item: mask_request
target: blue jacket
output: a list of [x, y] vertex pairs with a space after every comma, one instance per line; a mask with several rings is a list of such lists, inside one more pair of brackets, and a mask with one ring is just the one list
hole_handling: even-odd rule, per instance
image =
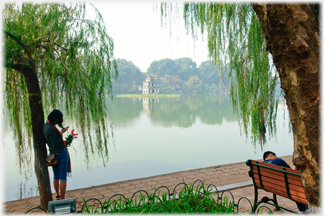
[[264, 162], [269, 164], [281, 166], [289, 168], [291, 168], [285, 161], [280, 158], [275, 158], [277, 159], [271, 159], [263, 161]]

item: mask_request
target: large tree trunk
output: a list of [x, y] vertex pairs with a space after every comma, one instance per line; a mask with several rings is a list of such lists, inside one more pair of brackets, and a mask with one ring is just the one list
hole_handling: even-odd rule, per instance
[[41, 93], [37, 76], [33, 70], [29, 68], [25, 67], [21, 71], [25, 78], [26, 84], [27, 84], [29, 101], [31, 113], [32, 126], [33, 136], [34, 149], [35, 159], [35, 171], [37, 179], [39, 192], [40, 196], [40, 206], [46, 210], [48, 209], [48, 202], [52, 200], [52, 194], [50, 184], [48, 169], [46, 163], [45, 158], [47, 154], [46, 143], [45, 138], [43, 134], [44, 116], [41, 97]]
[[318, 6], [307, 4], [251, 4], [256, 13], [262, 28], [267, 44], [267, 48], [273, 56], [274, 63], [279, 73], [282, 88], [286, 99], [293, 131], [294, 139], [294, 147], [293, 162], [299, 169], [301, 173], [302, 184], [304, 188], [311, 212], [316, 213], [320, 211], [320, 165], [319, 161], [320, 141], [320, 129], [319, 106], [320, 102], [319, 89], [319, 52], [320, 38], [318, 32], [319, 25]]

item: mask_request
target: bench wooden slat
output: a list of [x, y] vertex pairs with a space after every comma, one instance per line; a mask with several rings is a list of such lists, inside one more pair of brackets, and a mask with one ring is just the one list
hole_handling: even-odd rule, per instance
[[289, 172], [294, 173], [300, 175], [300, 171], [299, 170], [295, 170], [293, 169], [280, 166], [267, 163], [254, 160], [251, 160], [252, 163], [258, 163], [260, 165], [264, 165], [268, 167], [281, 170], [286, 169], [286, 170], [289, 169]]
[[[269, 192], [274, 193], [281, 196], [289, 199], [290, 198], [286, 195], [288, 194], [281, 191], [276, 190], [272, 188], [265, 186], [264, 185], [265, 190]], [[307, 205], [308, 205], [308, 201], [305, 199], [303, 199], [299, 197], [297, 197], [293, 195], [290, 196], [292, 197], [294, 201]], [[256, 185], [257, 187], [261, 187], [260, 184], [257, 183]]]
[[[263, 182], [268, 182], [272, 184], [275, 184], [279, 186], [286, 187], [286, 185], [284, 181], [278, 181], [277, 179], [269, 178], [265, 176], [263, 176], [261, 177]], [[297, 192], [305, 193], [303, 187], [298, 185], [298, 186], [293, 184], [289, 184], [289, 188], [292, 190], [299, 191]], [[259, 176], [256, 174], [254, 174], [254, 178], [259, 181]]]
[[[276, 184], [270, 182], [262, 181], [262, 183], [264, 187], [266, 186], [270, 188], [272, 188], [276, 190], [281, 191], [285, 193], [288, 193], [285, 191], [287, 191], [285, 186], [283, 187]], [[289, 191], [290, 193], [290, 194], [301, 198], [306, 199], [306, 197], [304, 193], [305, 192], [295, 191], [297, 190], [292, 190], [292, 189], [291, 187]], [[255, 179], [255, 182], [259, 184], [260, 186], [260, 182], [259, 179]], [[262, 189], [261, 186], [260, 189]], [[288, 198], [288, 195], [287, 196]]]
[[[271, 178], [276, 179], [283, 182], [285, 181], [283, 173], [279, 173], [279, 171], [276, 173], [270, 172], [272, 173], [265, 171], [267, 170], [262, 169], [262, 171], [260, 168], [260, 172], [261, 176], [266, 176]], [[298, 180], [294, 178], [292, 180], [291, 176], [293, 176], [288, 174], [287, 173], [288, 183], [293, 184], [297, 186], [303, 187], [302, 186], [302, 185], [300, 177], [299, 176], [299, 180]], [[258, 175], [258, 171], [255, 169], [253, 169], [253, 173], [257, 175]], [[296, 177], [298, 177], [297, 175]]]
[[[259, 167], [260, 171], [266, 172], [271, 174], [278, 175], [283, 177], [284, 175], [283, 173], [275, 170], [268, 169], [263, 167]], [[296, 176], [291, 174], [288, 174], [286, 175], [290, 177], [288, 178], [294, 179], [298, 181], [300, 181], [301, 177], [300, 179], [300, 176]], [[253, 171], [253, 173], [257, 173], [258, 171], [257, 172], [257, 168], [254, 164], [252, 167]], [[290, 171], [292, 170], [288, 168], [287, 167], [287, 171], [291, 172]]]

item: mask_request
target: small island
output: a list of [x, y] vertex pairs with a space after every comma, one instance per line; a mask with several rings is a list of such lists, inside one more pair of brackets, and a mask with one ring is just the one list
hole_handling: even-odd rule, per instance
[[155, 76], [151, 75], [148, 75], [146, 79], [146, 80], [143, 81], [142, 94], [132, 94], [116, 95], [116, 97], [125, 98], [176, 98], [182, 96], [179, 94], [159, 94], [159, 87], [158, 80]]

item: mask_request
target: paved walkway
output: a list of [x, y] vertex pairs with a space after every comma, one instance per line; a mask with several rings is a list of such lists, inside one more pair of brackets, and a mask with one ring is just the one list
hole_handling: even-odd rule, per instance
[[[66, 197], [76, 199], [76, 203], [77, 211], [80, 211], [83, 204], [83, 197], [86, 201], [91, 198], [96, 198], [103, 202], [115, 194], [121, 194], [130, 199], [134, 193], [140, 189], [146, 191], [151, 195], [154, 191], [154, 187], [157, 188], [162, 185], [168, 187], [172, 194], [173, 189], [178, 183], [185, 182], [188, 184], [192, 183], [199, 179], [205, 182], [205, 188], [210, 184], [214, 184], [218, 189], [220, 191], [228, 189], [233, 194], [235, 203], [242, 197], [247, 197], [252, 203], [254, 199], [254, 189], [250, 178], [247, 173], [249, 168], [244, 162], [236, 163], [191, 170], [137, 179], [96, 186], [85, 188], [67, 191]], [[23, 214], [30, 209], [39, 205], [39, 196], [13, 201], [5, 202], [2, 207], [3, 214]], [[283, 206], [294, 211], [297, 211], [297, 207], [293, 201], [278, 196], [278, 203]], [[239, 213], [248, 213], [251, 209], [247, 201], [241, 201]], [[280, 157], [285, 160], [292, 167], [294, 167], [291, 160], [292, 156]], [[291, 214], [281, 210], [279, 211], [275, 211], [274, 214]], [[266, 192], [262, 192], [259, 197], [263, 197], [263, 194], [269, 194]], [[268, 205], [273, 211], [274, 207]], [[55, 199], [55, 194], [53, 194], [53, 199]], [[224, 194], [228, 194], [226, 191]], [[36, 211], [32, 213], [38, 213]]]

